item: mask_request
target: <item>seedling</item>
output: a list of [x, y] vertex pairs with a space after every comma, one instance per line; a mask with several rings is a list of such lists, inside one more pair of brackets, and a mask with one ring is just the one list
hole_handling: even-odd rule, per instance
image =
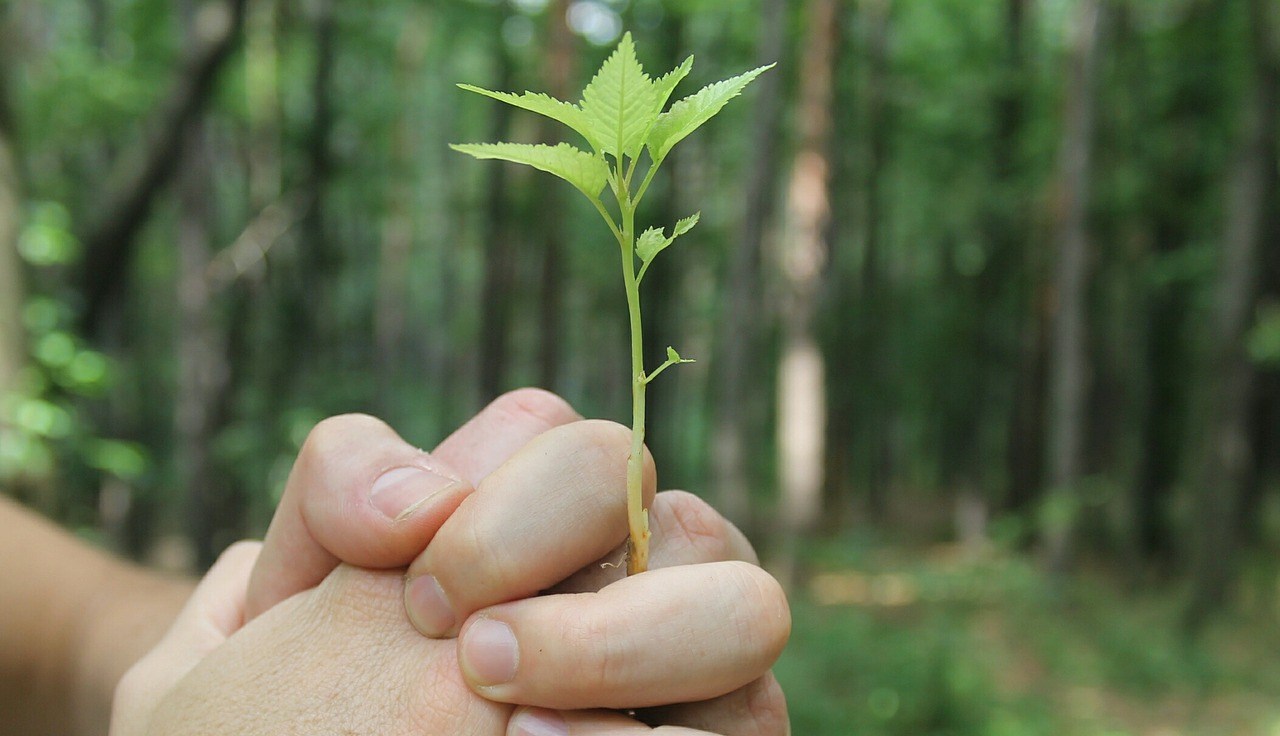
[[[651, 227], [636, 236], [635, 214], [657, 171], [674, 146], [710, 119], [772, 64], [713, 84], [665, 109], [676, 86], [689, 74], [693, 63], [692, 55], [670, 73], [652, 80], [639, 63], [632, 38], [628, 32], [589, 83], [577, 104], [557, 100], [544, 94], [495, 92], [464, 84], [459, 87], [561, 122], [582, 136], [592, 148], [591, 153], [564, 142], [556, 146], [507, 143], [462, 144], [450, 147], [480, 159], [497, 159], [528, 165], [552, 174], [574, 185], [594, 206], [619, 244], [630, 328], [633, 408], [632, 441], [627, 467], [627, 501], [629, 532], [627, 563], [628, 575], [647, 570], [650, 538], [648, 514], [642, 503], [643, 446], [645, 433], [645, 395], [647, 385], [670, 366], [691, 362], [668, 346], [666, 360], [651, 372], [644, 370], [639, 285], [657, 255], [698, 224], [700, 212], [678, 221], [668, 236], [661, 228]], [[637, 185], [636, 175], [644, 152], [648, 152], [648, 165]], [[612, 208], [600, 197], [606, 188], [614, 195]]]

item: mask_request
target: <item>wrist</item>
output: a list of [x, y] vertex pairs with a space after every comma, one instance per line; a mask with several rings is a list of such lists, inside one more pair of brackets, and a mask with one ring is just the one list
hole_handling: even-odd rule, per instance
[[86, 595], [69, 642], [69, 671], [71, 675], [71, 712], [75, 714], [74, 733], [80, 736], [105, 734], [115, 688], [123, 674], [160, 640], [170, 626], [193, 589], [193, 583], [136, 568], [111, 559], [105, 563], [91, 590]]

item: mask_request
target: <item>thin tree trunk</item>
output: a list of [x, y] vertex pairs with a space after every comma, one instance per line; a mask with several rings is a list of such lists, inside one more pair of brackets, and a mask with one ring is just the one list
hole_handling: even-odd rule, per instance
[[399, 94], [400, 106], [391, 137], [390, 181], [383, 224], [374, 320], [379, 397], [379, 405], [389, 412], [394, 410], [395, 392], [404, 350], [409, 285], [408, 278], [415, 234], [413, 210], [415, 151], [415, 121], [409, 109], [425, 61], [430, 29], [424, 9], [409, 9], [397, 43], [395, 81]]
[[172, 89], [145, 127], [149, 134], [140, 137], [131, 148], [120, 155], [108, 176], [101, 207], [91, 214], [80, 234], [85, 256], [81, 272], [81, 293], [85, 294], [84, 327], [92, 334], [101, 322], [105, 306], [121, 287], [134, 253], [133, 242], [145, 221], [155, 198], [179, 167], [186, 125], [200, 114], [211, 95], [218, 71], [229, 56], [241, 26], [247, 0], [208, 0], [209, 5], [195, 16], [202, 21]]
[[326, 217], [327, 196], [333, 172], [330, 139], [335, 119], [332, 95], [332, 80], [336, 49], [337, 31], [334, 0], [317, 0], [314, 4], [314, 22], [315, 64], [311, 81], [313, 110], [306, 148], [311, 205], [301, 224], [302, 248], [298, 264], [302, 272], [304, 343], [324, 351], [329, 347], [325, 318], [332, 277], [340, 267], [340, 256], [328, 232]]
[[246, 16], [246, 39], [244, 55], [245, 94], [250, 153], [247, 161], [250, 210], [257, 212], [274, 203], [282, 194], [282, 175], [279, 84], [279, 55], [277, 37], [280, 31], [277, 17], [279, 9], [277, 0], [249, 0]]
[[[1033, 251], [1021, 180], [1022, 166], [1018, 154], [1025, 126], [1028, 80], [1026, 37], [1030, 0], [1006, 0], [1004, 17], [1006, 53], [1005, 65], [1008, 82], [995, 99], [996, 130], [993, 173], [1005, 201], [993, 207], [988, 231], [993, 250], [991, 278], [984, 278], [980, 290], [1012, 284], [1028, 314], [1041, 315], [1037, 295], [1043, 287], [1039, 259], [1027, 255]], [[1037, 316], [1025, 322], [1011, 374], [1013, 390], [1006, 455], [1007, 486], [1003, 503], [1006, 509], [1020, 514], [1028, 510], [1043, 480], [1045, 360], [1043, 319]], [[987, 313], [988, 332], [997, 329], [991, 323], [1002, 315]]]
[[[487, 167], [487, 194], [483, 229], [484, 275], [481, 298], [481, 332], [479, 376], [480, 401], [489, 402], [505, 389], [509, 358], [509, 344], [511, 316], [513, 301], [515, 244], [513, 230], [510, 226], [512, 205], [508, 190], [508, 163]], [[499, 69], [495, 89], [505, 90], [513, 88], [514, 65], [500, 31], [494, 37]], [[512, 108], [506, 104], [493, 107], [489, 140], [508, 140]], [[506, 13], [494, 26], [501, 29]]]
[[868, 450], [867, 503], [868, 512], [873, 519], [881, 520], [886, 516], [890, 467], [890, 407], [888, 403], [888, 336], [887, 321], [892, 313], [885, 303], [889, 297], [886, 288], [883, 261], [884, 198], [882, 192], [884, 164], [888, 154], [888, 137], [886, 109], [890, 10], [887, 0], [866, 0], [861, 4], [867, 28], [868, 83], [866, 93], [867, 115], [867, 154], [864, 193], [864, 254], [861, 277], [861, 315], [863, 323], [863, 352], [868, 370], [870, 406], [865, 425], [871, 430], [863, 435]]
[[[180, 487], [185, 490], [185, 514], [188, 537], [194, 548], [197, 570], [208, 569], [221, 549], [218, 534], [224, 522], [225, 494], [213, 465], [212, 452], [218, 401], [223, 398], [228, 375], [224, 340], [213, 316], [210, 283], [206, 275], [212, 255], [212, 225], [214, 221], [212, 181], [212, 158], [205, 123], [197, 118], [188, 125], [185, 138], [184, 166], [179, 181], [177, 303], [178, 307], [175, 354], [177, 359], [177, 378], [174, 422]], [[192, 3], [181, 3], [189, 41], [199, 33]]]
[[800, 144], [791, 170], [784, 235], [779, 254], [784, 285], [782, 312], [782, 351], [778, 382], [778, 461], [782, 508], [786, 534], [779, 570], [784, 583], [794, 582], [797, 570], [796, 548], [799, 537], [814, 528], [821, 512], [826, 430], [826, 366], [814, 333], [815, 302], [828, 255], [827, 237], [830, 214], [829, 180], [834, 72], [840, 36], [839, 15], [840, 3], [835, 0], [814, 0], [810, 3], [799, 107]]
[[[21, 313], [25, 294], [22, 263], [17, 249], [21, 218], [21, 194], [17, 164], [7, 112], [3, 74], [5, 70], [0, 67], [0, 396], [15, 389], [18, 376], [26, 362], [26, 340], [22, 325]], [[4, 432], [4, 425], [0, 423], [0, 432]]]
[[1049, 448], [1050, 482], [1060, 513], [1053, 515], [1045, 532], [1046, 556], [1051, 571], [1064, 573], [1070, 562], [1076, 496], [1084, 471], [1084, 438], [1089, 380], [1087, 321], [1089, 253], [1088, 210], [1091, 180], [1098, 49], [1102, 20], [1101, 0], [1081, 0], [1073, 31], [1062, 143], [1059, 152], [1060, 189], [1058, 193], [1057, 262], [1054, 273], [1055, 305], [1051, 361]]
[[1253, 449], [1248, 412], [1255, 385], [1255, 371], [1244, 348], [1244, 337], [1252, 319], [1261, 262], [1262, 237], [1266, 208], [1276, 192], [1276, 85], [1280, 82], [1273, 45], [1271, 15], [1265, 0], [1249, 0], [1253, 50], [1253, 77], [1243, 113], [1244, 130], [1229, 184], [1215, 312], [1211, 326], [1206, 440], [1207, 450], [1198, 479], [1198, 538], [1193, 563], [1194, 598], [1188, 612], [1188, 623], [1197, 627], [1227, 596], [1235, 559], [1237, 509], [1253, 468]]
[[[647, 366], [658, 366], [665, 358], [668, 344], [687, 352], [687, 347], [681, 347], [679, 337], [683, 334], [682, 311], [678, 301], [682, 291], [683, 277], [690, 269], [690, 251], [686, 248], [670, 248], [652, 264], [646, 274], [643, 287], [643, 341], [648, 352], [643, 363]], [[678, 426], [682, 390], [689, 371], [673, 370], [664, 373], [657, 388], [648, 392], [646, 443], [661, 469], [660, 477], [663, 487], [688, 487], [687, 481], [680, 477], [679, 449], [682, 428]], [[682, 171], [690, 159], [681, 149], [669, 157], [663, 177], [665, 186], [653, 223], [666, 227], [692, 212], [685, 210], [689, 201], [697, 201], [682, 185]], [[674, 68], [682, 59], [684, 43], [684, 16], [672, 13], [665, 15], [657, 36], [661, 39], [663, 68]]]
[[[543, 220], [543, 237], [540, 247], [540, 287], [539, 296], [540, 332], [538, 344], [538, 373], [540, 386], [555, 391], [560, 383], [560, 363], [564, 358], [565, 347], [562, 334], [564, 281], [563, 250], [565, 246], [564, 203], [561, 187], [538, 187], [539, 211]], [[574, 65], [574, 38], [567, 23], [569, 0], [552, 0], [547, 10], [547, 51], [542, 72], [550, 94], [559, 99], [570, 100], [573, 92], [571, 88]], [[561, 140], [560, 127], [547, 121], [540, 121], [542, 142], [554, 144]]]
[[[712, 443], [712, 484], [717, 507], [730, 520], [743, 527], [751, 527], [751, 477], [748, 452], [754, 409], [764, 392], [761, 382], [752, 379], [752, 368], [759, 354], [760, 326], [763, 316], [758, 304], [761, 291], [761, 265], [766, 229], [772, 217], [774, 196], [778, 179], [778, 142], [783, 109], [783, 74], [776, 71], [758, 79], [750, 149], [753, 153], [746, 184], [746, 194], [739, 242], [733, 252], [728, 286], [724, 289], [713, 382], [718, 388], [714, 396]], [[761, 14], [757, 64], [779, 62], [784, 55], [789, 3], [785, 0], [764, 0]]]

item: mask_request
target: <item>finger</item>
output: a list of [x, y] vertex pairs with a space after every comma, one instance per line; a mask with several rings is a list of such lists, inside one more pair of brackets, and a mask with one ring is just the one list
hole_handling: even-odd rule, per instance
[[534, 438], [552, 428], [580, 420], [581, 416], [563, 399], [549, 391], [533, 388], [524, 388], [508, 392], [500, 396], [436, 447], [431, 454], [447, 462], [475, 486]]
[[119, 681], [114, 697], [112, 733], [141, 733], [146, 720], [167, 689], [187, 674], [206, 656], [240, 628], [244, 621], [244, 610], [247, 582], [262, 545], [257, 542], [239, 542], [225, 550], [196, 588], [164, 637], [153, 650], [135, 664]]
[[736, 736], [786, 736], [790, 731], [785, 695], [772, 672], [726, 695], [700, 702], [685, 703], [646, 709], [637, 714], [637, 718], [645, 723], [681, 726]]
[[[758, 564], [758, 557], [748, 540], [735, 526], [699, 497], [684, 491], [665, 491], [657, 494], [650, 510], [651, 538], [650, 568], [655, 569], [710, 562], [737, 560]], [[616, 548], [596, 564], [588, 565], [550, 590], [564, 593], [593, 592], [626, 577], [625, 565], [620, 564], [626, 549], [625, 544]]]
[[429, 455], [409, 445], [385, 424], [369, 416], [352, 415], [325, 420], [312, 431], [290, 475], [282, 501], [268, 532], [263, 555], [250, 587], [248, 610], [251, 618], [289, 596], [318, 584], [340, 561], [375, 569], [405, 566], [425, 548], [441, 525], [482, 478], [535, 436], [551, 428], [579, 418], [565, 400], [539, 389], [522, 389], [502, 395], [446, 439]]
[[790, 616], [782, 589], [774, 579], [755, 565], [730, 561], [656, 570], [624, 579], [596, 593], [544, 596], [508, 603], [479, 612], [468, 621], [459, 639], [459, 663], [465, 679], [478, 694], [495, 701], [563, 709], [645, 707], [677, 702], [704, 700], [724, 695], [762, 676], [776, 660], [790, 633]]
[[[605, 554], [626, 538], [626, 468], [631, 442], [629, 429], [605, 421], [582, 421], [552, 429], [533, 440], [483, 480], [478, 490], [441, 529], [427, 550], [409, 568], [405, 605], [416, 628], [430, 637], [450, 636], [472, 611], [501, 602], [526, 597], [545, 589]], [[657, 480], [651, 459], [646, 451], [643, 485], [647, 505]]]
[[341, 562], [373, 569], [400, 566], [414, 558], [473, 488], [446, 462], [406, 443], [387, 424], [367, 415], [345, 415], [323, 420], [309, 434], [291, 471], [281, 503], [269, 527], [259, 562], [250, 582], [246, 613], [252, 618], [295, 593], [314, 587]]
[[632, 736], [713, 736], [712, 732], [674, 726], [664, 726], [654, 729], [634, 719], [608, 711], [577, 711], [561, 712], [536, 708], [521, 708], [514, 713], [508, 725], [506, 736]]

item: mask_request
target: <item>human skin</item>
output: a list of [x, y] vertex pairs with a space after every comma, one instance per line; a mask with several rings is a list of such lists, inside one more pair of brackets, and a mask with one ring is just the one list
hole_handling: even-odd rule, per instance
[[[584, 421], [563, 399], [543, 390], [523, 389], [503, 395], [428, 454], [404, 442], [388, 426], [370, 417], [350, 416], [326, 420], [312, 433], [298, 458], [250, 585], [249, 615], [317, 584], [341, 559], [374, 568], [400, 568], [413, 559], [406, 599], [410, 620], [428, 636], [451, 635], [481, 607], [533, 595], [581, 565], [582, 569], [553, 589], [568, 592], [595, 591], [626, 576], [621, 562], [625, 535], [625, 458], [629, 450], [629, 434], [617, 424]], [[764, 672], [741, 689], [704, 702], [688, 703], [704, 684], [704, 673], [682, 661], [652, 660], [649, 671], [666, 673], [671, 691], [685, 688], [691, 693], [641, 715], [732, 734], [782, 733], [786, 727], [786, 701], [774, 678]], [[736, 528], [697, 497], [677, 490], [656, 494], [651, 511], [655, 537], [651, 565], [656, 568], [715, 561], [758, 562], [752, 547]], [[612, 693], [594, 685], [575, 693], [572, 679], [544, 669], [536, 677], [523, 670], [511, 684], [494, 689], [469, 680], [486, 698], [567, 708], [643, 706], [642, 702], [617, 700], [619, 691], [631, 699], [645, 690], [642, 683], [614, 682]], [[596, 476], [579, 472], [579, 484], [568, 486], [560, 477], [569, 463], [515, 464], [505, 472], [516, 481], [488, 478], [528, 442], [571, 424], [597, 455], [585, 468], [612, 470]], [[412, 479], [418, 491], [401, 494], [409, 504], [432, 497], [398, 522], [375, 510], [367, 495], [383, 472], [411, 465], [435, 470]], [[415, 606], [414, 582], [429, 572], [439, 583], [454, 624], [442, 632], [424, 624], [440, 610]], [[625, 639], [593, 642], [599, 649], [627, 642], [639, 649], [668, 638], [669, 621], [624, 623]], [[652, 461], [646, 457], [645, 490], [647, 504], [656, 483]], [[696, 599], [678, 611], [682, 621], [704, 609]], [[769, 578], [769, 595], [787, 611], [780, 592]], [[487, 581], [510, 580], [512, 588], [496, 592]], [[451, 479], [443, 488], [431, 475]], [[555, 550], [576, 556], [567, 563]], [[583, 499], [563, 491], [576, 487]], [[543, 484], [528, 481], [542, 472]], [[574, 548], [576, 538], [591, 549]], [[748, 646], [742, 640], [724, 646]], [[533, 700], [542, 691], [548, 701]]]
[[[0, 608], [0, 733], [101, 734], [106, 724], [111, 695], [121, 674], [159, 639], [191, 592], [190, 582], [160, 577], [110, 558], [10, 502], [0, 498], [0, 559], [23, 561], [0, 574], [0, 600], [24, 602]], [[424, 507], [398, 522], [380, 514], [351, 513], [369, 504], [349, 496], [370, 466], [359, 463], [362, 449], [396, 460], [407, 447], [415, 458], [426, 455], [406, 445], [375, 441], [364, 444], [341, 441], [346, 433], [369, 437], [368, 426], [383, 426], [366, 417], [328, 421], [302, 452], [265, 550], [296, 553], [297, 566], [288, 554], [264, 555], [253, 579], [283, 599], [318, 584], [342, 560], [357, 558], [367, 567], [396, 568], [413, 559], [475, 485], [534, 436], [578, 419], [566, 403], [544, 392], [526, 390], [501, 397], [433, 452], [467, 482], [456, 498], [434, 512]], [[654, 524], [665, 544], [655, 546], [655, 567], [755, 557], [739, 533], [695, 497], [675, 492], [659, 494], [654, 504]], [[784, 733], [785, 704], [773, 678], [764, 676], [730, 693], [703, 703], [677, 704], [645, 712], [646, 717], [668, 723], [686, 723], [722, 733]], [[510, 687], [486, 692], [491, 698], [531, 702], [556, 669], [544, 667], [533, 673], [523, 667]], [[559, 587], [566, 590], [596, 590], [622, 576], [620, 570], [589, 565]], [[442, 539], [461, 539], [466, 529], [459, 523]], [[446, 563], [436, 574], [446, 582], [453, 576]], [[509, 622], [526, 640], [519, 617]], [[590, 648], [565, 651], [575, 656], [590, 655]], [[459, 601], [475, 599], [464, 589], [458, 589]], [[372, 464], [374, 475], [391, 467]], [[327, 584], [342, 592], [341, 579]]]

